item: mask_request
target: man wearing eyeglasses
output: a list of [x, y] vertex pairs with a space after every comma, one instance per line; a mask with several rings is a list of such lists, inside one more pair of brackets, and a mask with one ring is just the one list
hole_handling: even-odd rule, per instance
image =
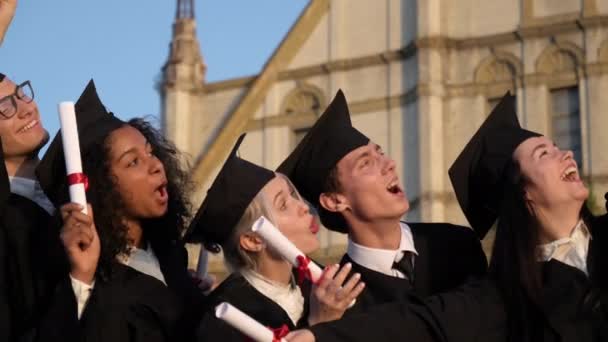
[[0, 136], [4, 161], [10, 184], [10, 194], [0, 218], [0, 341], [30, 341], [35, 339], [38, 318], [48, 305], [53, 290], [67, 267], [59, 238], [58, 230], [52, 225], [53, 205], [44, 194], [37, 181], [34, 171], [39, 162], [38, 151], [49, 141], [49, 135], [42, 125], [38, 108], [34, 100], [34, 91], [29, 81], [17, 84], [0, 73]]

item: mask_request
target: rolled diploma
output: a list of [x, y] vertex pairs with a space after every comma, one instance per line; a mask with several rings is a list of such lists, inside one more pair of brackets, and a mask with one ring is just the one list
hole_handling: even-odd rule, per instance
[[[215, 312], [216, 317], [225, 321], [233, 327], [252, 339], [259, 342], [272, 342], [274, 338], [274, 333], [269, 329], [238, 309], [226, 302], [223, 302], [216, 306]], [[281, 341], [285, 341], [283, 338]]]
[[[295, 267], [299, 267], [297, 257], [301, 255], [305, 257], [305, 254], [303, 253], [290, 241], [267, 219], [263, 215], [252, 225], [252, 230], [262, 236], [263, 239], [276, 250]], [[312, 275], [312, 281], [316, 283], [322, 275], [322, 270], [312, 261], [307, 265]]]
[[206, 249], [201, 245], [198, 261], [197, 267], [197, 271], [196, 271], [198, 279], [204, 279], [207, 273], [208, 255], [208, 253]]
[[[62, 141], [67, 174], [82, 173], [82, 167], [80, 150], [78, 133], [76, 120], [74, 102], [61, 102], [58, 107], [61, 130]], [[69, 193], [71, 202], [78, 203], [85, 208], [81, 211], [87, 215], [87, 206], [85, 185], [81, 183], [69, 185]]]

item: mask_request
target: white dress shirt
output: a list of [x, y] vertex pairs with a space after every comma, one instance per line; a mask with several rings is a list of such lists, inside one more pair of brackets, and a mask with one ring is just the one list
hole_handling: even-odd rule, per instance
[[538, 257], [540, 261], [549, 261], [554, 259], [568, 265], [576, 268], [588, 275], [587, 264], [587, 257], [591, 235], [583, 220], [580, 220], [570, 236], [544, 244], [538, 246]]
[[78, 318], [80, 319], [83, 311], [87, 303], [91, 293], [94, 287], [95, 281], [93, 281], [90, 285], [83, 282], [79, 280], [74, 278], [70, 274], [71, 283], [77, 303], [77, 310]]
[[[159, 262], [149, 243], [146, 249], [141, 249], [134, 247], [131, 248], [131, 252], [129, 256], [119, 257], [118, 260], [125, 265], [131, 267], [140, 272], [151, 276], [159, 280], [166, 285], [166, 282], [161, 270]], [[70, 276], [73, 290], [78, 304], [78, 318], [80, 318], [94, 287], [95, 282], [89, 285]]]
[[386, 275], [401, 278], [407, 278], [404, 274], [393, 268], [393, 264], [401, 259], [405, 251], [411, 252], [417, 256], [418, 254], [415, 248], [413, 236], [411, 229], [407, 224], [400, 222], [401, 234], [401, 238], [399, 248], [395, 250], [379, 249], [363, 246], [356, 243], [349, 239], [348, 242], [347, 254], [354, 262], [366, 268]]
[[9, 176], [10, 192], [22, 196], [29, 199], [34, 202], [48, 213], [51, 215], [55, 212], [55, 207], [45, 194], [42, 189], [38, 181], [32, 179], [14, 176]]
[[122, 263], [133, 268], [138, 271], [153, 277], [159, 280], [166, 285], [166, 282], [163, 274], [160, 268], [159, 262], [152, 249], [149, 243], [145, 249], [140, 249], [132, 247], [130, 255], [127, 257], [119, 259]]
[[281, 284], [266, 278], [256, 272], [249, 270], [244, 270], [240, 272], [247, 282], [259, 292], [280, 306], [287, 314], [295, 326], [301, 318], [304, 310], [304, 299], [300, 287], [292, 284]]

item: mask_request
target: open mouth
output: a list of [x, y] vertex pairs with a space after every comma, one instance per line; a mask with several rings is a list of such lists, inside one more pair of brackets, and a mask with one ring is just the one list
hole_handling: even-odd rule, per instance
[[168, 198], [167, 187], [167, 183], [165, 182], [163, 182], [160, 186], [156, 188], [155, 193], [157, 194], [159, 201], [164, 202], [166, 202]]
[[400, 185], [397, 178], [396, 178], [390, 182], [386, 188], [388, 192], [394, 195], [403, 195], [403, 190]]
[[31, 121], [17, 131], [17, 133], [24, 133], [28, 131], [38, 125], [38, 120], [33, 120]]
[[567, 182], [581, 182], [577, 167], [575, 165], [571, 165], [564, 170], [561, 175], [561, 180]]

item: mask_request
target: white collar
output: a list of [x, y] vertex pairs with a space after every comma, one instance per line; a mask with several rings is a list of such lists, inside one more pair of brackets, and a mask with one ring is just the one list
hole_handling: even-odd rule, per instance
[[304, 310], [304, 299], [300, 287], [289, 284], [285, 285], [271, 280], [252, 270], [240, 270], [241, 274], [249, 284], [266, 297], [270, 299], [282, 308], [288, 315], [295, 326], [301, 318]]
[[405, 222], [400, 222], [401, 238], [399, 248], [395, 250], [391, 250], [372, 248], [360, 245], [349, 239], [348, 242], [347, 254], [354, 262], [366, 268], [391, 276], [404, 277], [401, 273], [393, 268], [393, 263], [401, 258], [403, 251], [408, 251], [418, 255], [414, 245], [413, 235], [410, 227]]
[[51, 215], [55, 212], [55, 207], [45, 194], [40, 186], [39, 182], [37, 180], [15, 176], [9, 176], [9, 181], [11, 192], [18, 195], [25, 197], [34, 202], [48, 213]]
[[577, 268], [584, 272], [584, 273], [588, 275], [586, 262], [591, 235], [586, 225], [583, 220], [580, 220], [570, 236], [550, 242], [550, 243], [539, 245], [537, 248], [538, 257], [539, 261], [549, 261], [553, 259]]
[[140, 249], [131, 245], [129, 255], [122, 255], [118, 256], [118, 260], [122, 263], [142, 273], [146, 274], [155, 278], [166, 284], [164, 276], [160, 268], [160, 264], [150, 244], [147, 244], [145, 249]]

